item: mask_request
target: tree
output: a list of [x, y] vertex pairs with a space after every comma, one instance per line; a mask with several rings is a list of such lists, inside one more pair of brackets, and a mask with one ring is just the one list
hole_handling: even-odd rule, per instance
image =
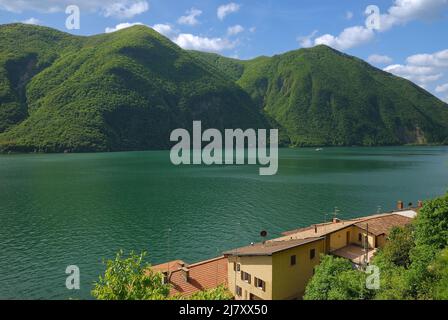
[[405, 276], [407, 271], [404, 267], [400, 267], [391, 265], [384, 267], [380, 267], [380, 288], [375, 294], [375, 299], [380, 300], [405, 300], [409, 298], [409, 287], [407, 279]]
[[390, 231], [387, 242], [381, 251], [384, 260], [396, 266], [399, 266], [407, 268], [410, 263], [410, 251], [415, 245], [413, 231], [414, 229], [411, 223], [409, 225], [402, 227], [395, 227]]
[[96, 282], [92, 291], [92, 296], [99, 300], [154, 300], [167, 299], [169, 292], [169, 286], [163, 283], [163, 275], [152, 271], [149, 264], [145, 262], [146, 251], [138, 255], [132, 252], [126, 257], [121, 249], [116, 255], [115, 259], [106, 261], [106, 269], [104, 275], [99, 277], [98, 283]]
[[444, 196], [425, 202], [414, 222], [415, 230], [415, 246], [410, 252], [411, 263], [407, 275], [412, 297], [418, 299], [433, 299], [434, 284], [437, 279], [436, 275], [430, 272], [430, 266], [434, 261], [441, 250], [448, 247], [448, 192]]
[[438, 250], [448, 247], [448, 193], [443, 196], [430, 201], [426, 201], [420, 211], [415, 221], [415, 235], [416, 245], [426, 245], [431, 246]]
[[439, 253], [435, 261], [429, 268], [430, 271], [436, 278], [435, 284], [433, 290], [433, 295], [434, 299], [443, 300], [448, 300], [448, 249], [445, 249]]
[[447, 286], [445, 275], [446, 261], [442, 250], [448, 246], [448, 194], [436, 199], [425, 202], [417, 217], [410, 226], [403, 228], [397, 228], [392, 231], [386, 244], [378, 253], [374, 259], [373, 263], [381, 269], [381, 287], [376, 296], [377, 299], [438, 299], [446, 296], [443, 288]]
[[370, 298], [372, 294], [366, 287], [366, 273], [353, 269], [351, 262], [346, 259], [327, 255], [321, 257], [321, 261], [320, 265], [316, 267], [315, 274], [306, 287], [304, 298], [306, 300], [350, 300]]

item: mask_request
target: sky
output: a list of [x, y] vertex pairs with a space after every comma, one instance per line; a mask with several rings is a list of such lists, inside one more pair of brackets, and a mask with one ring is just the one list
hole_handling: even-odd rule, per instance
[[[248, 0], [40, 0], [0, 0], [0, 24], [19, 22], [42, 25], [79, 35], [90, 35], [114, 31], [137, 24], [147, 25], [166, 36], [183, 48], [214, 52], [230, 57], [242, 59], [249, 59], [262, 55], [270, 56], [288, 51], [320, 44], [325, 44], [348, 54], [356, 56], [379, 68], [410, 80], [448, 103], [448, 0]], [[80, 11], [80, 29], [68, 30], [66, 26], [67, 15], [66, 8], [70, 5], [77, 5]], [[376, 6], [373, 12], [368, 6]]]

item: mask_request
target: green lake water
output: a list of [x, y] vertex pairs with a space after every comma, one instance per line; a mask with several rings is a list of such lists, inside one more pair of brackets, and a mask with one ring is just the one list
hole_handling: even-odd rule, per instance
[[[168, 151], [97, 154], [15, 155], [0, 155], [0, 298], [13, 299], [21, 298], [78, 299], [89, 298], [92, 284], [104, 268], [101, 262], [103, 258], [111, 258], [119, 249], [140, 251], [147, 250], [152, 263], [159, 263], [171, 259], [181, 259], [190, 263], [218, 255], [224, 250], [259, 240], [259, 232], [266, 229], [270, 237], [278, 236], [280, 232], [324, 221], [326, 215], [338, 208], [342, 219], [376, 213], [380, 205], [381, 211], [391, 211], [399, 198], [406, 203], [441, 195], [448, 189], [448, 147], [385, 147], [381, 148], [327, 148], [318, 152], [313, 149], [280, 149], [279, 172], [274, 176], [258, 176], [258, 166], [174, 166], [170, 163]], [[65, 270], [68, 265], [78, 265], [81, 273], [81, 291], [68, 291], [65, 286]]]

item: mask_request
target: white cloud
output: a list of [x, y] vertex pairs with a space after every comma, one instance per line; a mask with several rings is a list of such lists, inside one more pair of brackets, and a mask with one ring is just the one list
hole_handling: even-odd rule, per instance
[[383, 55], [373, 54], [368, 57], [367, 61], [372, 64], [391, 64], [393, 60], [389, 56]]
[[351, 20], [354, 16], [354, 13], [351, 11], [347, 11], [346, 14], [346, 18], [347, 20]]
[[75, 4], [83, 11], [94, 12], [101, 12], [104, 16], [120, 18], [131, 18], [148, 10], [149, 6], [148, 2], [144, 0], [75, 0], [77, 1], [69, 0], [38, 0], [40, 1], [32, 0], [0, 0], [0, 10], [5, 10], [10, 12], [19, 13], [30, 11], [46, 13], [64, 12], [67, 6]]
[[178, 20], [178, 23], [181, 24], [185, 25], [189, 25], [193, 26], [198, 24], [200, 22], [196, 19], [202, 14], [202, 11], [198, 9], [192, 8], [191, 9], [187, 11], [185, 16], [181, 16]]
[[[442, 16], [448, 7], [448, 0], [395, 0], [393, 5], [387, 11], [387, 13], [381, 15], [380, 31], [385, 31], [397, 25], [402, 25], [415, 20], [422, 20], [426, 21], [436, 19]], [[339, 35], [325, 34], [313, 40], [314, 36], [298, 40], [303, 42], [302, 46], [309, 46], [321, 44], [325, 44], [340, 50], [345, 50], [369, 42], [374, 39], [375, 33], [374, 29], [369, 29], [364, 26], [355, 26], [344, 29]], [[347, 18], [350, 16], [347, 13]]]
[[231, 36], [234, 35], [236, 35], [244, 31], [244, 27], [243, 27], [240, 25], [234, 25], [236, 26], [229, 27], [227, 30], [227, 34]]
[[230, 41], [227, 39], [218, 37], [212, 38], [204, 37], [196, 35], [190, 34], [181, 33], [172, 39], [176, 44], [185, 49], [190, 49], [202, 51], [219, 52], [224, 50], [231, 49], [235, 47], [236, 43], [235, 41]]
[[332, 47], [339, 50], [345, 50], [365, 43], [370, 41], [374, 36], [374, 32], [372, 29], [368, 29], [362, 26], [356, 26], [344, 29], [338, 36], [334, 36], [330, 34], [326, 34], [314, 39], [314, 45], [324, 44]]
[[443, 67], [448, 67], [448, 49], [442, 51], [436, 52], [432, 54], [418, 54], [408, 57], [406, 61], [409, 64], [424, 66]]
[[137, 25], [143, 25], [145, 24], [138, 22], [134, 22], [136, 23], [122, 23], [118, 24], [114, 27], [107, 27], [105, 30], [106, 33], [110, 33], [127, 28]]
[[105, 7], [104, 10], [104, 17], [113, 17], [123, 19], [131, 18], [144, 12], [148, 11], [149, 7], [148, 2], [144, 1], [140, 1], [133, 3], [128, 3], [127, 1], [122, 2], [117, 2]]
[[445, 84], [444, 82], [437, 84], [433, 92], [439, 95], [439, 98], [445, 101], [447, 97], [440, 96], [442, 94], [448, 93], [448, 83], [446, 83], [446, 72], [448, 69], [448, 49], [432, 53], [426, 53], [409, 56], [406, 60], [406, 65], [398, 64], [387, 66], [384, 70], [407, 79], [426, 89], [430, 83], [433, 88], [433, 83], [440, 80], [445, 80]]
[[314, 46], [313, 39], [318, 32], [318, 30], [314, 30], [311, 34], [305, 36], [301, 36], [297, 38], [297, 40], [299, 43], [300, 47], [307, 48]]
[[252, 33], [256, 32], [256, 27], [252, 27], [248, 30]]
[[394, 65], [390, 65], [383, 69], [383, 70], [412, 81], [421, 86], [438, 80], [444, 75], [431, 67], [407, 65], [396, 64]]
[[159, 33], [167, 37], [169, 37], [173, 36], [176, 32], [171, 25], [167, 24], [156, 24], [152, 26], [153, 29]]
[[394, 5], [389, 8], [386, 14], [381, 15], [381, 31], [387, 30], [396, 25], [402, 25], [414, 20], [422, 20], [426, 21], [436, 19], [442, 16], [442, 11], [448, 7], [448, 0], [395, 0]]
[[225, 5], [221, 5], [217, 10], [217, 17], [221, 20], [222, 20], [229, 14], [234, 13], [239, 11], [240, 7], [240, 5], [232, 2]]
[[439, 93], [443, 93], [448, 92], [448, 83], [444, 83], [446, 84], [439, 85], [436, 87], [435, 92]]
[[33, 17], [30, 18], [23, 21], [21, 22], [25, 24], [36, 25], [40, 25], [41, 23], [41, 21], [40, 20]]
[[[212, 52], [220, 52], [226, 50], [233, 49], [238, 44], [238, 40], [232, 41], [228, 39], [219, 37], [207, 37], [185, 33], [179, 33], [169, 24], [156, 24], [150, 27], [167, 37], [172, 41], [184, 49], [188, 49]], [[106, 33], [110, 33], [137, 25], [146, 25], [139, 22], [133, 23], [121, 23], [112, 28], [106, 28]]]

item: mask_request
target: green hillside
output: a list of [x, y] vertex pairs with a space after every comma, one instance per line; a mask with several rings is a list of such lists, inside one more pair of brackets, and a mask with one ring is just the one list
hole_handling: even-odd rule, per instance
[[[237, 83], [250, 94], [256, 104], [283, 127], [294, 146], [315, 145], [385, 145], [441, 143], [448, 143], [448, 105], [411, 82], [382, 71], [357, 58], [341, 53], [326, 46], [318, 46], [310, 49], [302, 49], [271, 57], [262, 57], [243, 62], [230, 59], [224, 62], [205, 56], [209, 63], [232, 77], [242, 64], [243, 69]], [[234, 67], [229, 67], [229, 63], [234, 63]]]
[[72, 152], [165, 149], [170, 146], [169, 135], [174, 128], [189, 128], [194, 120], [201, 120], [204, 127], [225, 128], [280, 128], [280, 136], [283, 143], [295, 146], [318, 145], [380, 145], [448, 142], [448, 106], [427, 92], [408, 81], [374, 68], [361, 60], [346, 55], [324, 46], [294, 51], [272, 57], [261, 57], [247, 61], [226, 58], [215, 54], [184, 50], [150, 28], [137, 26], [112, 33], [88, 37], [78, 37], [47, 28], [20, 24], [0, 25], [0, 151]]
[[0, 27], [0, 66], [2, 77], [0, 108], [2, 115], [0, 119], [0, 146], [5, 151], [41, 151], [45, 152], [78, 151], [104, 151], [158, 149], [169, 148], [169, 133], [176, 128], [190, 128], [193, 120], [202, 120], [203, 127], [232, 128], [266, 127], [267, 123], [246, 92], [220, 72], [213, 70], [205, 63], [149, 28], [138, 26], [113, 33], [89, 37], [75, 37], [46, 28], [17, 24]]

